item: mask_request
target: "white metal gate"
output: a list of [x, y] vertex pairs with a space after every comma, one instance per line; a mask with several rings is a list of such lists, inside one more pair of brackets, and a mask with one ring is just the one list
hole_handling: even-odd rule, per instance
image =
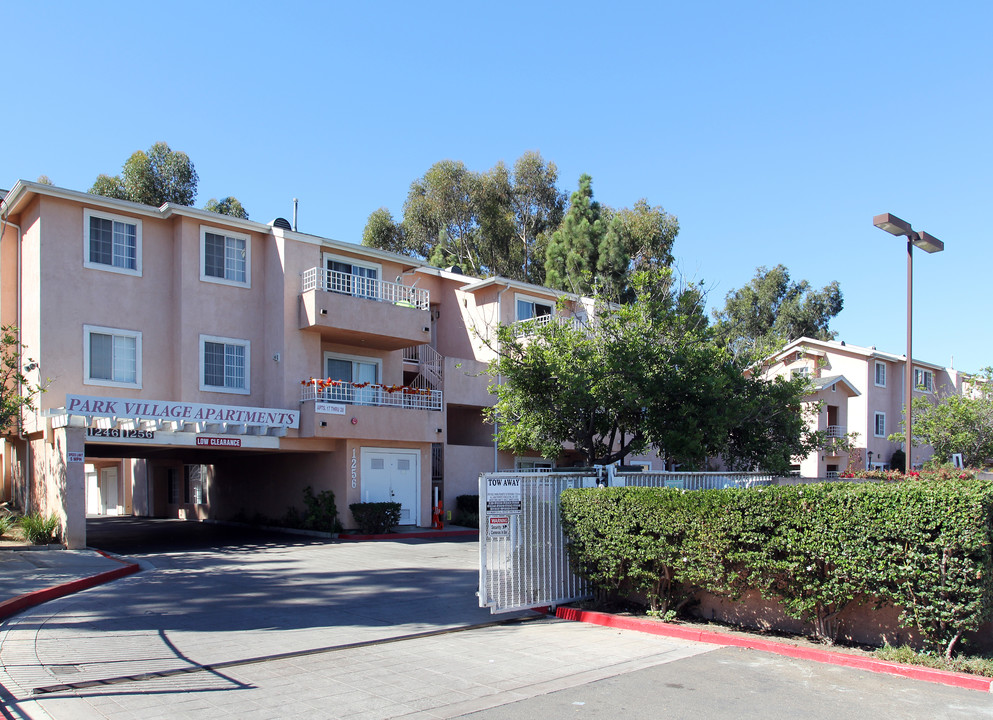
[[481, 474], [479, 482], [479, 545], [480, 551], [479, 604], [495, 613], [563, 604], [591, 596], [592, 592], [587, 583], [572, 573], [559, 515], [559, 499], [563, 490], [580, 487], [595, 487], [598, 483], [618, 486], [671, 487], [690, 490], [768, 485], [774, 482], [773, 476], [750, 473], [617, 473], [601, 472], [599, 477], [589, 472], [573, 474], [554, 472], [505, 472]]

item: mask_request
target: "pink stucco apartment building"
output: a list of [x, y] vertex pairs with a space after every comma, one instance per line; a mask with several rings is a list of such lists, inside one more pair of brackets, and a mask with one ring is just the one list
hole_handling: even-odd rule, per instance
[[[808, 478], [833, 478], [851, 468], [890, 469], [892, 455], [902, 444], [890, 442], [887, 436], [902, 429], [905, 366], [906, 356], [879, 351], [874, 347], [861, 347], [835, 341], [822, 341], [804, 337], [794, 341], [759, 365], [756, 370], [766, 377], [803, 375], [813, 380], [814, 392], [807, 398], [810, 403], [820, 403], [819, 411], [810, 426], [825, 432], [828, 438], [840, 438], [846, 434], [855, 433], [852, 452], [834, 451], [829, 447], [801, 459], [792, 467], [795, 473]], [[915, 397], [925, 394], [962, 392], [966, 374], [933, 363], [913, 360]], [[913, 460], [916, 467], [932, 457], [932, 448], [914, 447]]]
[[[84, 546], [87, 513], [209, 519], [279, 517], [291, 506], [301, 507], [304, 487], [333, 490], [345, 527], [352, 526], [349, 503], [392, 499], [402, 503], [402, 524], [430, 526], [436, 488], [449, 510], [457, 495], [476, 493], [478, 474], [496, 469], [548, 467], [556, 461], [499, 452], [482, 410], [493, 403], [485, 371], [496, 324], [539, 319], [557, 313], [582, 316], [590, 310], [586, 299], [502, 278], [477, 279], [403, 256], [296, 231], [283, 219], [260, 223], [170, 204], [157, 208], [21, 180], [5, 196], [0, 207], [0, 323], [18, 326], [26, 354], [38, 362], [27, 374], [48, 389], [4, 441], [0, 498], [31, 510], [60, 515], [69, 547]], [[659, 458], [641, 458], [648, 467]]]

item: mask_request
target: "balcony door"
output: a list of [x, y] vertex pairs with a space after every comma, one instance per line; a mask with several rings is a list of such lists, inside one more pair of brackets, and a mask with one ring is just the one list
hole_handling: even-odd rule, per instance
[[[374, 360], [325, 353], [326, 377], [331, 379], [356, 384], [370, 383], [374, 384], [379, 382], [379, 363]], [[358, 388], [351, 386], [341, 389], [340, 401], [358, 404], [373, 404], [377, 391], [373, 388]]]
[[380, 271], [378, 266], [363, 264], [326, 254], [324, 257], [326, 290], [333, 292], [372, 299], [379, 299], [377, 290]]
[[839, 406], [828, 405], [827, 410], [828, 426], [836, 426], [840, 425], [839, 420]]

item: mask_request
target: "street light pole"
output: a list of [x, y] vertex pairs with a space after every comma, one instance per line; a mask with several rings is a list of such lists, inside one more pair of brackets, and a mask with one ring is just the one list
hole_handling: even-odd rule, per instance
[[914, 379], [913, 374], [912, 349], [913, 265], [913, 239], [908, 235], [907, 246], [907, 345], [905, 365], [905, 381], [904, 396], [905, 418], [905, 474], [909, 475], [912, 468], [912, 406]]
[[893, 235], [907, 237], [907, 346], [905, 370], [905, 473], [909, 474], [912, 467], [912, 403], [914, 382], [912, 352], [912, 307], [913, 249], [914, 245], [932, 254], [944, 250], [943, 242], [923, 231], [919, 232], [913, 230], [910, 224], [891, 214], [885, 213], [873, 217], [873, 225]]

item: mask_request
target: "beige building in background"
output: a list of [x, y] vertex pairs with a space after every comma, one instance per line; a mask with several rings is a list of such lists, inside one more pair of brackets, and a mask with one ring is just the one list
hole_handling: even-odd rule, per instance
[[[107, 514], [228, 520], [283, 516], [289, 506], [301, 507], [304, 488], [333, 491], [343, 524], [352, 527], [349, 503], [394, 499], [402, 504], [402, 524], [430, 526], [435, 490], [449, 510], [459, 494], [476, 494], [479, 473], [498, 469], [545, 467], [571, 460], [517, 457], [497, 449], [482, 411], [494, 402], [484, 371], [493, 352], [486, 345], [497, 323], [530, 322], [561, 312], [583, 318], [590, 308], [585, 299], [502, 278], [476, 279], [403, 256], [295, 231], [285, 219], [266, 224], [169, 204], [157, 208], [20, 180], [3, 198], [0, 249], [0, 323], [19, 326], [32, 380], [47, 385], [37, 406], [4, 441], [0, 497], [27, 509], [60, 514], [70, 547], [85, 546], [85, 515]], [[658, 457], [633, 460], [662, 470]]]
[[[799, 375], [812, 378], [815, 390], [807, 401], [820, 403], [820, 410], [810, 424], [813, 429], [824, 431], [829, 439], [855, 433], [852, 452], [833, 452], [829, 449], [810, 454], [793, 467], [794, 472], [809, 478], [833, 478], [849, 469], [890, 469], [893, 452], [902, 448], [902, 444], [889, 442], [888, 435], [902, 431], [905, 362], [907, 357], [835, 341], [822, 341], [804, 337], [794, 341], [762, 364], [761, 372], [765, 378]], [[965, 374], [936, 364], [914, 360], [915, 396], [963, 392]], [[916, 467], [932, 458], [932, 447], [914, 447], [913, 458]]]

